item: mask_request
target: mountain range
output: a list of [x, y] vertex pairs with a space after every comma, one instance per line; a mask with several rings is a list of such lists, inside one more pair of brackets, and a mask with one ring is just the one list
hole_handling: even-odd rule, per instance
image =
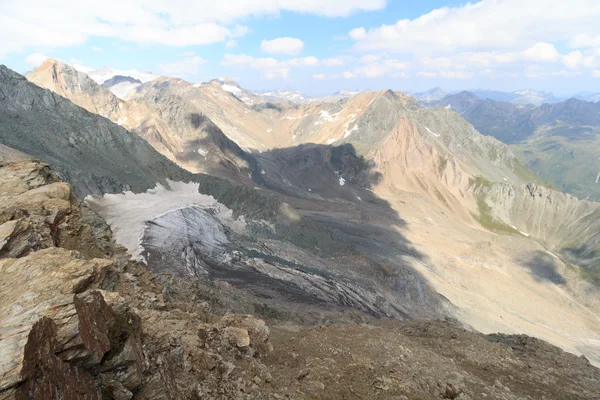
[[463, 92], [447, 96], [429, 106], [450, 108], [474, 125], [477, 130], [484, 134], [492, 136], [510, 145], [521, 161], [542, 178], [561, 190], [582, 198], [600, 199], [600, 186], [598, 177], [600, 172], [600, 156], [598, 144], [600, 128], [600, 104], [572, 98], [560, 102], [538, 106], [530, 105], [517, 105], [506, 102], [481, 98], [470, 92]]
[[[588, 126], [596, 123], [595, 104], [576, 100], [538, 106], [486, 100], [467, 92], [447, 96], [424, 107], [412, 96], [391, 90], [340, 93], [338, 100], [293, 101], [277, 92], [256, 94], [225, 78], [197, 84], [176, 78], [137, 76], [105, 71], [93, 78], [60, 61], [47, 60], [25, 78], [3, 66], [0, 70], [0, 155], [9, 187], [2, 217], [0, 250], [12, 255], [8, 264], [30, 262], [18, 257], [43, 257], [48, 246], [80, 251], [76, 231], [96, 234], [82, 237], [95, 256], [100, 253], [86, 242], [102, 243], [107, 257], [118, 257], [112, 275], [134, 303], [144, 324], [159, 320], [182, 334], [166, 341], [157, 326], [149, 328], [152, 348], [177, 348], [174, 360], [186, 357], [186, 366], [204, 360], [215, 360], [214, 373], [232, 372], [223, 359], [183, 349], [252, 348], [252, 356], [266, 351], [267, 331], [248, 317], [234, 326], [205, 316], [211, 328], [194, 326], [203, 313], [251, 313], [283, 327], [277, 337], [288, 346], [292, 341], [287, 334], [302, 335], [308, 325], [333, 323], [344, 332], [328, 328], [320, 343], [338, 342], [354, 331], [347, 321], [379, 323], [383, 320], [453, 319], [463, 327], [484, 333], [529, 334], [600, 364], [600, 253], [600, 204], [557, 191], [522, 162], [523, 143], [540, 135], [559, 136], [576, 124]], [[457, 391], [436, 380], [432, 385], [390, 390], [421, 397], [458, 398]], [[402, 329], [419, 337], [454, 328], [425, 324]], [[156, 362], [138, 382], [151, 382], [170, 362]], [[534, 395], [516, 384], [491, 398]], [[55, 231], [66, 215], [73, 215], [70, 234]], [[61, 179], [70, 184], [82, 203], [63, 194]], [[103, 358], [77, 367], [102, 364], [101, 371], [117, 371]], [[469, 397], [478, 396], [477, 384], [463, 377]], [[359, 325], [353, 337], [372, 337], [368, 326]], [[71, 255], [54, 255], [57, 265], [71, 265]], [[183, 366], [173, 379], [184, 379], [196, 369]], [[297, 371], [292, 382], [301, 381], [318, 373]], [[136, 85], [124, 95], [112, 92], [123, 83]], [[101, 241], [114, 238], [130, 255]], [[97, 272], [78, 286], [83, 291], [101, 274]], [[110, 374], [111, 392], [125, 384]], [[132, 350], [145, 340], [130, 333]], [[252, 377], [258, 386], [267, 381], [252, 369]], [[443, 340], [468, 340], [456, 331]], [[31, 158], [47, 164], [59, 174], [46, 171]], [[504, 343], [514, 343], [501, 335], [488, 338]], [[573, 356], [570, 369], [585, 362]], [[55, 202], [69, 211], [52, 212]], [[305, 357], [314, 341], [299, 350]], [[531, 368], [546, 364], [534, 357]], [[368, 340], [351, 351], [366, 350]], [[489, 351], [482, 343], [472, 351]], [[364, 396], [373, 397], [373, 382]], [[210, 341], [222, 337], [227, 346]], [[21, 203], [31, 209], [15, 212]], [[11, 319], [21, 315], [11, 308]], [[264, 368], [249, 362], [248, 368]]]

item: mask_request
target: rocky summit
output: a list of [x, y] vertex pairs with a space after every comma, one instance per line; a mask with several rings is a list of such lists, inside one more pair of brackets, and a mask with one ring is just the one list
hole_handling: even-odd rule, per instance
[[242, 292], [220, 281], [203, 282], [149, 272], [143, 264], [130, 260], [124, 248], [115, 243], [108, 225], [74, 195], [72, 189], [46, 165], [34, 160], [3, 162], [0, 166], [0, 229], [2, 233], [0, 269], [0, 399], [286, 399], [340, 399], [357, 398], [390, 399], [595, 399], [600, 391], [600, 371], [584, 357], [577, 357], [543, 341], [522, 335], [484, 334], [466, 331], [453, 320], [401, 322], [390, 320], [339, 323], [325, 322], [313, 328], [287, 322], [273, 310], [270, 314], [271, 326], [251, 315], [235, 313], [243, 308]]

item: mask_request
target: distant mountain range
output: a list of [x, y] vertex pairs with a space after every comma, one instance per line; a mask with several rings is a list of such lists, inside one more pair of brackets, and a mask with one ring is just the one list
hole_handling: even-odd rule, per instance
[[[521, 161], [541, 177], [556, 187], [582, 198], [600, 199], [600, 124], [600, 92], [581, 92], [568, 99], [556, 98], [553, 93], [528, 89], [509, 92], [486, 90], [464, 91], [450, 94], [437, 86], [429, 91], [412, 94], [425, 107], [450, 108], [472, 124], [479, 131], [510, 145]], [[264, 104], [272, 103], [284, 106], [294, 106], [316, 103], [332, 103], [358, 95], [366, 91], [342, 90], [330, 96], [310, 97], [297, 90], [276, 90], [256, 92], [242, 88], [237, 82], [227, 78], [220, 78], [208, 83], [193, 85], [199, 88], [213, 83], [248, 106], [264, 108]], [[90, 77], [121, 99], [128, 99], [145, 84], [158, 78], [155, 73], [132, 70], [116, 70], [105, 67], [89, 73]], [[229, 135], [237, 136], [234, 123], [228, 132], [228, 125], [221, 123]], [[116, 109], [110, 107], [110, 113], [117, 113]], [[78, 96], [86, 96], [82, 90]]]
[[[585, 101], [594, 102], [600, 101], [600, 93], [596, 92], [580, 92], [570, 96], [557, 97], [553, 93], [544, 91], [538, 91], [530, 89], [526, 89], [509, 92], [480, 89], [473, 89], [467, 91], [483, 100], [492, 100], [506, 102], [516, 104], [527, 104], [540, 105], [544, 103], [556, 103], [564, 101], [570, 98], [574, 98]], [[438, 87], [426, 91], [412, 94], [421, 103], [426, 105], [430, 102], [439, 101], [449, 94], [453, 95], [461, 93], [461, 91], [449, 93]]]
[[[573, 98], [553, 103], [547, 103], [537, 106], [530, 104], [514, 104], [510, 102], [482, 98], [471, 92], [464, 92], [448, 95], [440, 100], [427, 103], [431, 107], [442, 107], [452, 109], [472, 124], [481, 133], [492, 136], [510, 145], [521, 160], [538, 175], [558, 188], [583, 198], [600, 199], [600, 103]], [[587, 98], [594, 97], [588, 93]]]

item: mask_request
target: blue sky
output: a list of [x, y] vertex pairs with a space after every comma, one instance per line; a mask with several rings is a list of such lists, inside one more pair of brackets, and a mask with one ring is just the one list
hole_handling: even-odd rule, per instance
[[478, 88], [510, 91], [525, 88], [552, 91], [558, 94], [570, 94], [580, 91], [600, 91], [600, 2], [596, 0], [488, 0], [470, 3], [457, 1], [351, 0], [230, 0], [225, 2], [172, 0], [85, 1], [65, 0], [48, 7], [46, 0], [4, 0], [0, 6], [0, 36], [11, 39], [0, 44], [0, 62], [20, 72], [32, 69], [47, 57], [63, 60], [85, 70], [107, 66], [118, 69], [135, 69], [173, 76], [196, 82], [229, 76], [248, 89], [296, 88], [310, 95], [322, 95], [342, 89], [391, 89], [407, 91], [422, 91], [437, 86], [450, 90]]

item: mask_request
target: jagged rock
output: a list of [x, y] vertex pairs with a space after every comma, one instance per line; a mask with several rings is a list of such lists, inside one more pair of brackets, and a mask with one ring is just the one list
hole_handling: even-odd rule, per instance
[[236, 346], [240, 348], [244, 348], [250, 346], [250, 338], [246, 329], [235, 327], [228, 326], [224, 328], [224, 338], [231, 344]]
[[79, 204], [79, 200], [74, 196], [69, 185], [60, 181], [58, 176], [47, 165], [36, 162], [11, 162], [0, 168], [0, 242], [0, 257], [11, 258], [24, 256], [33, 251], [56, 246], [77, 250], [91, 257], [102, 257], [113, 254], [113, 246], [108, 225], [87, 207]]
[[[243, 343], [246, 343], [245, 335], [242, 334], [242, 330], [246, 332], [248, 336], [248, 343], [262, 354], [266, 354], [272, 351], [272, 347], [270, 347], [268, 342], [270, 335], [270, 331], [265, 322], [250, 315], [240, 315], [230, 314], [222, 317], [217, 326], [222, 327], [227, 330], [233, 328], [238, 328], [235, 330], [241, 334], [235, 338], [243, 338]], [[242, 348], [246, 346], [238, 346]]]

